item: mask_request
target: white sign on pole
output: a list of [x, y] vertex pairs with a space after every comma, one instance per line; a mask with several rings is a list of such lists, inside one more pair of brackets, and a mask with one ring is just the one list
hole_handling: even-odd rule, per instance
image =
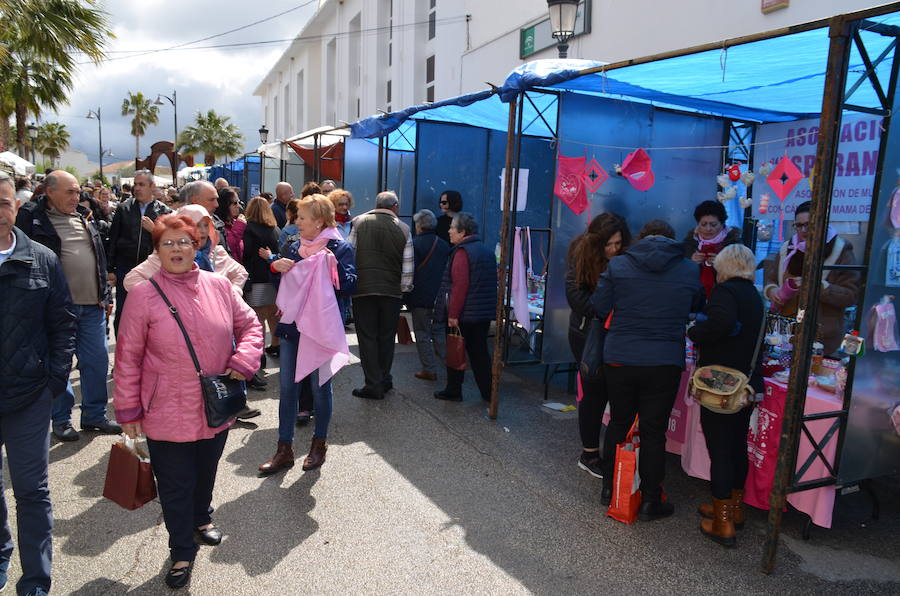
[[[518, 188], [518, 192], [516, 200], [515, 211], [526, 211], [528, 187], [529, 169], [519, 169]], [[503, 211], [504, 183], [506, 170], [502, 167], [500, 177], [500, 210]]]
[[[880, 117], [868, 115], [844, 116], [841, 125], [838, 150], [835, 156], [835, 176], [832, 197], [831, 221], [868, 221], [871, 197], [878, 160], [879, 145], [882, 132]], [[797, 205], [811, 199], [812, 195], [809, 178], [815, 164], [816, 150], [819, 134], [819, 119], [794, 121], [759, 125], [756, 141], [755, 160], [757, 167], [768, 161], [775, 165], [786, 154], [806, 178], [798, 183], [782, 204], [765, 179], [759, 176], [754, 183], [753, 193], [757, 201], [765, 192], [770, 195], [767, 213], [757, 215], [763, 220], [780, 220], [782, 206], [785, 219], [792, 219]]]

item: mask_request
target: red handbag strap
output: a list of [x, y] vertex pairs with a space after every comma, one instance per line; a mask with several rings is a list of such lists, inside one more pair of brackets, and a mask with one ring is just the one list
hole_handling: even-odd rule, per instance
[[440, 238], [436, 236], [434, 241], [427, 255], [426, 256], [416, 269], [416, 273], [423, 268], [428, 262], [432, 256], [435, 249]]

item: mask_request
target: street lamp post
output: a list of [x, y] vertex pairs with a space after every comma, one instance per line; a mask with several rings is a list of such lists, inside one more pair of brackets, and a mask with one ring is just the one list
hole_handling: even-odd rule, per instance
[[98, 138], [99, 148], [98, 152], [99, 158], [99, 178], [102, 185], [103, 179], [103, 159], [104, 151], [102, 145], [102, 131], [101, 108], [99, 107], [95, 110], [89, 110], [85, 117], [89, 119], [98, 119]]
[[38, 127], [32, 122], [27, 126], [29, 140], [31, 145], [31, 158], [32, 164], [35, 164], [36, 160], [35, 143], [37, 138], [38, 132]]
[[[163, 94], [158, 94], [154, 104], [158, 106], [163, 105], [162, 99], [166, 99], [173, 107], [174, 117], [174, 133], [173, 144], [174, 152], [176, 156], [176, 160], [178, 160], [178, 152], [177, 133], [178, 129], [177, 122], [177, 90], [173, 90], [171, 97]], [[178, 164], [174, 164], [177, 171]]]
[[[260, 150], [260, 183], [259, 192], [262, 193], [264, 184], [264, 172], [265, 154], [264, 150]], [[258, 131], [261, 145], [265, 145], [268, 140], [268, 134], [269, 132], [264, 123]]]
[[551, 25], [551, 33], [553, 38], [557, 40], [558, 44], [558, 56], [562, 59], [567, 58], [568, 40], [574, 36], [578, 4], [578, 0], [547, 0], [548, 7]]

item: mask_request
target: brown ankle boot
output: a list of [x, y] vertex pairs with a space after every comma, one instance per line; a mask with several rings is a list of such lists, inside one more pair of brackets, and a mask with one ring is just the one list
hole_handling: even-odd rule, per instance
[[740, 489], [732, 489], [731, 498], [733, 522], [736, 529], [743, 529], [745, 524], [745, 512], [743, 502], [744, 490]]
[[303, 462], [302, 469], [305, 471], [313, 470], [321, 466], [325, 461], [326, 452], [327, 450], [326, 439], [313, 437], [309, 453]]
[[278, 441], [277, 448], [275, 455], [269, 460], [258, 467], [260, 476], [270, 475], [293, 467], [294, 463], [294, 454], [292, 448], [292, 442], [284, 441]]
[[[733, 489], [732, 494], [731, 501], [733, 509], [733, 519], [734, 527], [739, 530], [743, 529], [745, 525], [745, 515], [743, 501], [744, 490]], [[712, 503], [706, 503], [700, 505], [697, 510], [700, 516], [709, 519], [714, 519], [714, 508]]]
[[725, 500], [713, 499], [714, 518], [710, 519], [701, 519], [701, 531], [710, 539], [726, 547], [732, 547], [736, 545], [735, 530], [732, 517], [732, 507], [731, 500]]

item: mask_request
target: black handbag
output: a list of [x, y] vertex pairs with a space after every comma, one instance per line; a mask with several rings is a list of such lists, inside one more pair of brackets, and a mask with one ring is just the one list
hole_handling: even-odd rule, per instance
[[232, 378], [228, 375], [215, 375], [207, 376], [203, 374], [196, 354], [186, 329], [183, 324], [176, 309], [168, 299], [155, 280], [151, 278], [150, 281], [166, 304], [182, 332], [198, 375], [204, 401], [204, 408], [208, 426], [214, 428], [221, 426], [246, 407], [246, 387], [244, 382]]
[[606, 333], [604, 326], [604, 322], [594, 316], [589, 323], [589, 327], [586, 337], [579, 369], [582, 380], [593, 381], [597, 381], [601, 379], [603, 375], [603, 355]]

